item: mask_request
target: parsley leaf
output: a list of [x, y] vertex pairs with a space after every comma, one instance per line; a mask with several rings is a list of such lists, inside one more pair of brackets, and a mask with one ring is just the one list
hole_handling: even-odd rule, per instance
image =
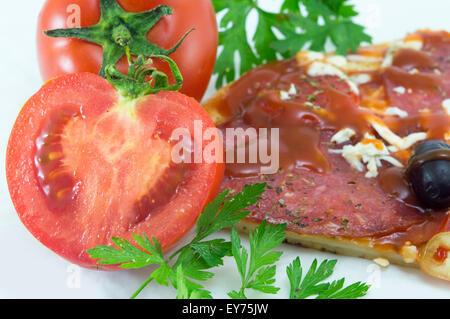
[[258, 183], [260, 184], [246, 185], [241, 192], [227, 199], [226, 198], [229, 193], [229, 190], [224, 191], [223, 193], [217, 196], [215, 200], [208, 205], [204, 210], [203, 214], [199, 218], [197, 222], [197, 230], [195, 242], [199, 241], [212, 234], [222, 229], [233, 226], [250, 213], [249, 211], [241, 211], [255, 203], [260, 199], [260, 195], [264, 192], [267, 183]]
[[[355, 51], [360, 44], [364, 42], [370, 43], [372, 38], [364, 32], [363, 27], [353, 22], [352, 19], [358, 14], [354, 9], [353, 5], [348, 4], [349, 0], [283, 0], [279, 13], [267, 12], [258, 5], [258, 0], [212, 0], [217, 13], [225, 12], [219, 24], [219, 45], [220, 49], [214, 73], [218, 75], [216, 88], [233, 81], [240, 75], [258, 65], [275, 60], [280, 57], [289, 58], [295, 55], [298, 51], [306, 48], [316, 51], [324, 51], [328, 39], [335, 45], [337, 54], [346, 55], [349, 50]], [[249, 16], [254, 11], [258, 17], [258, 21], [255, 34], [251, 37], [251, 43], [248, 42], [246, 23]], [[239, 60], [240, 65], [238, 70], [235, 70], [235, 66]]]
[[134, 239], [138, 245], [148, 252], [145, 252], [135, 247], [126, 240], [115, 237], [112, 237], [112, 240], [119, 249], [103, 245], [101, 245], [95, 248], [87, 250], [87, 251], [91, 258], [96, 259], [100, 259], [98, 262], [99, 265], [110, 265], [121, 264], [121, 268], [136, 269], [152, 264], [158, 264], [163, 265], [165, 264], [164, 257], [162, 252], [161, 245], [158, 240], [154, 237], [151, 242], [146, 235], [141, 236], [137, 235], [133, 235]]
[[231, 243], [226, 241], [222, 239], [214, 239], [216, 240], [194, 243], [191, 245], [192, 249], [198, 254], [209, 267], [215, 267], [223, 264], [223, 256], [231, 256]]
[[361, 282], [357, 282], [347, 287], [343, 288], [345, 279], [343, 278], [337, 281], [333, 281], [332, 283], [323, 283], [323, 281], [331, 276], [337, 261], [335, 260], [324, 260], [317, 269], [318, 262], [315, 259], [302, 281], [302, 275], [303, 271], [300, 260], [298, 257], [287, 267], [286, 271], [290, 284], [290, 299], [305, 299], [311, 296], [317, 296], [316, 299], [354, 299], [362, 297], [367, 293], [369, 286]]
[[177, 269], [176, 274], [176, 278], [174, 286], [176, 287], [178, 293], [177, 295], [177, 299], [213, 299], [209, 291], [205, 290], [202, 286], [195, 283], [187, 279], [187, 274], [183, 271], [183, 266], [180, 265]]
[[283, 252], [271, 251], [284, 241], [286, 234], [285, 235], [286, 224], [274, 225], [263, 221], [261, 225], [257, 227], [253, 233], [249, 235], [250, 247], [250, 256], [246, 248], [242, 247], [240, 238], [234, 226], [231, 234], [232, 252], [241, 278], [242, 285], [239, 291], [233, 291], [228, 294], [232, 299], [246, 299], [245, 292], [246, 289], [252, 289], [260, 291], [264, 293], [276, 294], [280, 289], [272, 285], [275, 283], [276, 266], [272, 264], [277, 263]]
[[[212, 1], [217, 13], [226, 9], [228, 12], [219, 23], [219, 28], [225, 29], [220, 33], [219, 42], [219, 46], [223, 46], [223, 52], [218, 56], [215, 71], [218, 75], [218, 79], [216, 85], [218, 89], [222, 83], [234, 81], [236, 76], [242, 74], [246, 71], [259, 64], [259, 60], [248, 42], [243, 39], [247, 39], [246, 24], [247, 17], [252, 9], [248, 0], [231, 0], [227, 1], [221, 0]], [[234, 67], [235, 63], [235, 52], [239, 52], [241, 59], [241, 63], [240, 68], [236, 74]]]
[[231, 227], [247, 216], [251, 212], [243, 210], [257, 202], [264, 191], [266, 184], [262, 183], [247, 186], [239, 193], [233, 196], [228, 196], [229, 190], [225, 191], [217, 196], [204, 210], [197, 222], [197, 230], [195, 238], [188, 244], [166, 259], [163, 253], [160, 242], [155, 238], [150, 239], [145, 235], [133, 235], [136, 246], [125, 239], [115, 237], [111, 238], [117, 248], [103, 245], [87, 250], [91, 258], [98, 259], [98, 265], [118, 265], [122, 268], [132, 269], [141, 268], [153, 264], [160, 265], [135, 293], [132, 298], [136, 297], [153, 279], [160, 285], [169, 286], [169, 281], [178, 292], [178, 298], [211, 298], [210, 292], [204, 290], [202, 286], [191, 280], [204, 281], [211, 278], [215, 275], [205, 270], [222, 265], [224, 256], [231, 256], [231, 242], [221, 239], [203, 241], [206, 237], [224, 228]]

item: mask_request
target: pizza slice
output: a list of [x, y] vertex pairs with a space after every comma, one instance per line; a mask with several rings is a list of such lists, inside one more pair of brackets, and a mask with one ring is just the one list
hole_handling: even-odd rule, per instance
[[[294, 59], [272, 62], [249, 71], [241, 79], [223, 88], [204, 105], [225, 137], [225, 154], [231, 159], [226, 166], [226, 177], [221, 187], [239, 191], [247, 184], [267, 182], [267, 190], [260, 202], [251, 209], [252, 213], [238, 227], [243, 231], [249, 232], [264, 220], [274, 223], [287, 223], [287, 241], [307, 247], [403, 265], [421, 267], [425, 273], [450, 281], [450, 213], [449, 209], [450, 189], [450, 102], [450, 33], [425, 30], [410, 34], [403, 40], [360, 48], [346, 57], [301, 50]], [[249, 148], [254, 132], [279, 154], [279, 170], [270, 174], [265, 172], [267, 161], [251, 158]], [[246, 163], [235, 163], [240, 146], [235, 135], [227, 136], [227, 129], [243, 128]]]

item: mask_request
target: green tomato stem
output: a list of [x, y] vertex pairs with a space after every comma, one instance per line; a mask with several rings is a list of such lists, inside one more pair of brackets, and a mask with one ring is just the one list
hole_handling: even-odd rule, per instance
[[138, 13], [133, 13], [124, 11], [115, 0], [100, 0], [101, 16], [99, 22], [95, 25], [87, 27], [49, 30], [44, 32], [45, 35], [52, 37], [77, 38], [100, 45], [103, 49], [103, 59], [101, 69], [99, 75], [106, 78], [106, 68], [110, 65], [115, 65], [126, 52], [127, 47], [134, 56], [142, 55], [148, 57], [159, 55], [167, 56], [176, 51], [186, 37], [192, 30], [186, 33], [178, 42], [175, 46], [167, 50], [160, 47], [152, 43], [147, 40], [147, 33], [161, 18], [172, 14], [173, 9], [165, 5], [161, 5], [149, 11]]
[[[181, 89], [183, 82], [183, 78], [179, 69], [175, 62], [166, 56], [162, 55], [154, 55], [147, 59], [139, 55], [135, 62], [132, 62], [129, 68], [128, 76], [119, 72], [115, 65], [108, 65], [105, 70], [107, 80], [118, 90], [121, 95], [127, 99], [133, 100], [146, 95], [156, 94], [162, 91], [177, 91]], [[153, 63], [152, 58], [156, 58], [164, 60], [169, 64], [172, 73], [175, 80], [175, 84], [169, 85], [168, 76], [161, 72], [150, 66]], [[127, 58], [131, 61], [132, 59], [128, 48], [126, 50]], [[150, 77], [150, 81], [146, 80]]]

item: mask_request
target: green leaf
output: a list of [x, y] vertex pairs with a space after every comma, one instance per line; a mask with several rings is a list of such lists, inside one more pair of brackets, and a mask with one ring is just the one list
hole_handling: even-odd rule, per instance
[[239, 292], [235, 291], [232, 291], [228, 293], [228, 296], [232, 299], [247, 299], [246, 296]]
[[236, 262], [237, 268], [243, 282], [245, 279], [245, 277], [247, 269], [248, 253], [246, 249], [242, 247], [240, 238], [238, 233], [234, 226], [231, 232], [232, 253]]
[[266, 267], [259, 269], [254, 279], [248, 283], [248, 288], [260, 291], [264, 293], [271, 294], [276, 294], [279, 290], [279, 288], [271, 285], [275, 283], [276, 267], [274, 264], [274, 266]]
[[134, 234], [133, 237], [137, 244], [145, 250], [149, 252], [155, 259], [156, 263], [160, 264], [164, 264], [164, 257], [161, 245], [157, 238], [154, 237], [153, 236], [151, 242], [147, 235], [138, 235]]
[[272, 29], [272, 27], [278, 24], [277, 18], [278, 14], [269, 13], [262, 10], [258, 10], [259, 16], [259, 22], [255, 34], [253, 38], [255, 48], [257, 56], [259, 57], [261, 62], [265, 62], [272, 61], [277, 59], [276, 52], [275, 50], [267, 50], [267, 44], [275, 42], [278, 40], [275, 34]]
[[357, 50], [359, 43], [364, 42], [371, 42], [371, 37], [367, 35], [363, 32], [363, 27], [354, 23], [350, 21], [344, 21], [344, 22], [331, 25], [330, 35], [333, 43], [335, 44], [337, 53], [342, 55], [346, 55], [348, 50], [355, 52]]
[[358, 15], [358, 13], [354, 10], [354, 6], [346, 4], [349, 0], [322, 0], [322, 1], [326, 7], [327, 6], [330, 10], [339, 15], [346, 18], [351, 17]]
[[178, 267], [182, 266], [184, 270], [185, 276], [196, 280], [203, 281], [211, 278], [215, 275], [210, 272], [203, 270], [211, 268], [199, 254], [193, 249], [189, 245], [182, 250], [182, 251], [173, 267], [174, 269], [178, 269]]
[[142, 248], [148, 251], [148, 253], [134, 246], [126, 240], [115, 237], [111, 238], [118, 248], [101, 245], [93, 249], [86, 250], [92, 259], [100, 259], [98, 262], [99, 265], [113, 265], [120, 264], [120, 267], [130, 269], [140, 268], [152, 264], [163, 264], [164, 260], [161, 249], [160, 243], [154, 238], [154, 244], [149, 240], [147, 236], [142, 237], [137, 235], [133, 236], [146, 246]]
[[370, 287], [366, 283], [357, 282], [342, 289], [343, 285], [344, 285], [345, 279], [343, 278], [338, 281], [334, 281], [327, 290], [320, 293], [317, 299], [356, 299], [365, 296], [367, 292]]
[[223, 258], [226, 256], [232, 256], [231, 249], [231, 243], [226, 241], [222, 239], [217, 239], [209, 241], [195, 243], [191, 245], [192, 249], [196, 251], [203, 259], [209, 267], [214, 267], [219, 265], [223, 265]]
[[[246, 24], [247, 17], [252, 10], [251, 1], [241, 0], [231, 0], [227, 1], [221, 0], [213, 1], [217, 13], [227, 8], [227, 12], [222, 19], [219, 26], [223, 29], [220, 33], [219, 42], [219, 46], [223, 47], [217, 58], [215, 73], [219, 74], [216, 84], [217, 88], [228, 82], [234, 81], [236, 76], [241, 74], [259, 64], [260, 62], [247, 41]], [[238, 52], [240, 59], [240, 68], [236, 74], [235, 69], [235, 53]]]
[[370, 287], [368, 285], [358, 282], [353, 284], [343, 289], [345, 278], [329, 283], [323, 283], [323, 281], [331, 276], [337, 261], [333, 260], [329, 261], [325, 259], [317, 268], [317, 260], [314, 261], [302, 281], [302, 275], [303, 271], [301, 265], [300, 259], [297, 257], [287, 268], [286, 272], [290, 283], [290, 299], [305, 299], [312, 296], [317, 296], [317, 299], [354, 299], [359, 298], [365, 295]]
[[250, 261], [250, 267], [255, 270], [267, 265], [270, 265], [278, 261], [282, 254], [282, 252], [268, 252], [271, 250], [279, 246], [284, 241], [285, 237], [286, 224], [278, 224], [280, 225], [269, 224], [264, 220], [260, 226], [256, 228], [254, 233], [249, 235], [251, 256]]
[[282, 5], [280, 11], [281, 13], [288, 12], [300, 13], [300, 4], [299, 6], [300, 1], [296, 0], [285, 0]]
[[179, 299], [189, 299], [190, 295], [189, 289], [186, 281], [182, 266], [177, 267], [176, 276], [176, 288], [178, 293], [176, 298]]
[[162, 265], [153, 272], [150, 277], [156, 281], [159, 284], [167, 287], [168, 285], [168, 279], [173, 272], [172, 268], [166, 265]]
[[287, 267], [286, 271], [290, 284], [290, 299], [294, 299], [297, 290], [300, 285], [302, 277], [302, 271], [301, 262], [299, 257], [298, 257]]
[[[257, 0], [212, 0], [217, 13], [226, 10], [220, 22], [219, 41], [220, 49], [214, 73], [218, 75], [216, 86], [218, 88], [227, 83], [234, 81], [237, 77], [255, 66], [278, 58], [277, 53], [286, 59], [293, 56], [300, 50], [308, 48], [315, 51], [324, 51], [326, 42], [330, 39], [334, 43], [338, 54], [346, 55], [349, 50], [353, 51], [363, 42], [371, 43], [371, 37], [365, 33], [363, 27], [352, 22], [352, 18], [358, 14], [348, 0], [283, 0], [279, 13], [267, 12], [260, 7]], [[257, 21], [256, 32], [249, 43], [246, 31], [246, 23], [250, 13], [256, 13]], [[303, 4], [306, 10], [300, 10], [300, 4]], [[324, 24], [319, 23], [321, 17]], [[240, 67], [236, 68], [239, 61]]]
[[244, 293], [246, 289], [252, 289], [271, 294], [275, 294], [280, 289], [272, 285], [275, 283], [276, 266], [272, 264], [277, 262], [282, 254], [282, 252], [270, 251], [282, 243], [285, 238], [286, 224], [278, 225], [268, 224], [264, 220], [261, 225], [256, 228], [254, 232], [249, 235], [250, 247], [250, 257], [247, 251], [242, 245], [238, 233], [233, 226], [231, 234], [232, 251], [241, 279], [241, 287], [239, 292], [233, 291], [228, 294], [232, 298], [246, 298]]
[[312, 264], [305, 276], [296, 295], [296, 299], [304, 299], [310, 296], [315, 295], [319, 293], [323, 290], [328, 289], [329, 284], [321, 284], [319, 283], [331, 276], [333, 272], [337, 260], [331, 260], [333, 261], [324, 260], [317, 269], [317, 260], [315, 259]]
[[197, 289], [193, 291], [190, 296], [190, 299], [213, 299], [213, 298], [210, 292], [206, 290], [202, 289]]
[[185, 276], [196, 280], [203, 281], [208, 280], [214, 276], [213, 272], [203, 271], [223, 264], [223, 258], [226, 256], [231, 256], [231, 243], [221, 239], [215, 239], [215, 240], [200, 242], [193, 242], [182, 249], [173, 267], [176, 269], [180, 266], [183, 266]]
[[197, 222], [197, 234], [194, 241], [199, 241], [212, 234], [222, 229], [233, 226], [250, 213], [249, 211], [242, 211], [246, 208], [256, 203], [260, 199], [260, 195], [264, 192], [267, 183], [260, 183], [251, 185], [245, 186], [242, 191], [235, 195], [228, 198], [226, 198], [229, 193], [228, 189], [216, 197], [217, 198], [205, 208], [203, 214], [201, 214]]
[[176, 281], [173, 283], [176, 288], [178, 293], [177, 295], [177, 299], [213, 299], [209, 291], [205, 290], [202, 286], [187, 279], [187, 275], [184, 271], [183, 266], [177, 266], [176, 277]]

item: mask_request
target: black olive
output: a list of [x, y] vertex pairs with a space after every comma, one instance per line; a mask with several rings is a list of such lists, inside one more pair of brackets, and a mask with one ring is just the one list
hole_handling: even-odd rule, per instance
[[419, 200], [426, 208], [439, 209], [445, 209], [450, 207], [450, 145], [441, 141], [429, 140], [417, 146], [409, 161], [406, 175], [413, 190]]
[[437, 150], [446, 150], [450, 149], [450, 145], [442, 141], [436, 140], [429, 140], [420, 144], [415, 148], [413, 156], [417, 156], [422, 155], [429, 152]]

